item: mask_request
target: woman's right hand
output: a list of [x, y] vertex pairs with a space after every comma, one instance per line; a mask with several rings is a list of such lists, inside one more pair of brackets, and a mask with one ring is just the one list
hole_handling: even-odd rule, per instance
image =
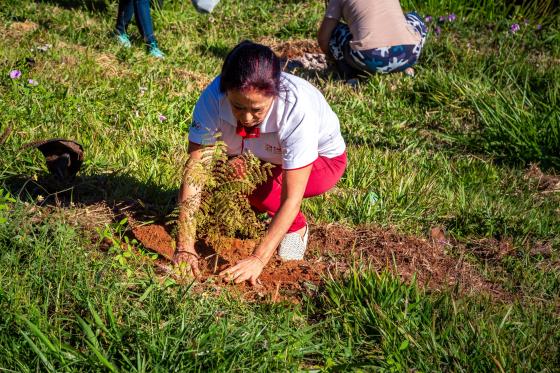
[[[200, 195], [202, 188], [202, 184], [194, 183], [190, 179], [192, 168], [202, 159], [203, 153], [203, 146], [195, 143], [189, 142], [189, 159], [186, 164], [182, 183], [179, 192], [178, 201], [179, 207], [177, 243], [173, 261], [179, 268], [182, 274], [189, 274], [195, 277], [199, 277], [200, 273], [198, 264], [199, 258], [195, 250], [194, 245], [196, 234], [196, 224], [193, 223], [193, 215], [198, 210], [200, 202]], [[188, 200], [188, 209], [186, 206]]]
[[[193, 247], [188, 248], [180, 246], [178, 246], [176, 250], [174, 255], [173, 262], [178, 265], [181, 270], [184, 269], [190, 272], [190, 274], [196, 278], [198, 278], [200, 274], [199, 266], [198, 265], [199, 257]], [[188, 265], [187, 269], [184, 265]]]

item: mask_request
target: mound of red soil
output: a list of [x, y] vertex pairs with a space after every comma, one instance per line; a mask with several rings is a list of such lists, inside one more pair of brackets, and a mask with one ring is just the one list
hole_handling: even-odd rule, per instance
[[390, 230], [385, 230], [368, 226], [351, 229], [338, 225], [334, 225], [315, 228], [310, 247], [312, 254], [319, 255], [329, 253], [341, 261], [350, 259], [357, 263], [369, 265], [378, 270], [386, 269], [410, 281], [414, 276], [420, 285], [433, 289], [439, 289], [458, 285], [461, 292], [482, 291], [501, 295], [501, 289], [494, 284], [484, 279], [470, 263], [447, 254], [446, 250], [452, 250], [451, 244], [434, 239], [432, 243], [419, 237], [402, 235]]
[[525, 179], [531, 180], [536, 184], [536, 188], [539, 192], [544, 193], [551, 193], [560, 191], [560, 176], [556, 175], [552, 175], [543, 173], [539, 167], [535, 164], [531, 164], [529, 168], [524, 175]]
[[[449, 243], [431, 242], [417, 237], [401, 235], [391, 230], [385, 230], [369, 226], [352, 229], [338, 225], [316, 226], [311, 230], [310, 243], [306, 259], [301, 261], [283, 262], [278, 259], [271, 260], [265, 268], [260, 278], [261, 286], [254, 288], [244, 284], [238, 287], [247, 298], [268, 297], [274, 301], [280, 299], [299, 299], [305, 294], [312, 295], [317, 289], [326, 275], [341, 276], [352, 266], [369, 267], [379, 271], [386, 269], [410, 281], [414, 276], [420, 285], [433, 289], [440, 289], [456, 285], [462, 293], [481, 291], [501, 296], [503, 293], [499, 287], [484, 279], [469, 263], [446, 254], [445, 249], [450, 247]], [[206, 244], [199, 243], [197, 250], [201, 257], [201, 282], [208, 282], [221, 288], [226, 284], [216, 285], [217, 273], [245, 258], [253, 252], [256, 241], [225, 238], [218, 253]], [[133, 232], [136, 239], [146, 247], [161, 254], [165, 258], [171, 258], [173, 251], [172, 239], [163, 226], [153, 225], [133, 228]], [[172, 265], [159, 263], [163, 267]]]
[[132, 230], [134, 237], [145, 247], [161, 255], [165, 258], [169, 260], [173, 259], [174, 249], [173, 240], [162, 225], [145, 225], [134, 227]]

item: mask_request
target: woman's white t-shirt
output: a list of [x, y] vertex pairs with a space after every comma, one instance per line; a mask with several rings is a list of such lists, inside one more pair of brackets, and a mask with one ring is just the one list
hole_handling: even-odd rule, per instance
[[219, 91], [220, 80], [219, 76], [203, 91], [194, 109], [193, 119], [189, 132], [189, 141], [197, 144], [206, 145], [214, 144], [218, 139], [227, 145], [227, 154], [233, 156], [249, 150], [261, 160], [282, 166], [285, 169], [297, 169], [311, 164], [320, 156], [333, 158], [344, 153], [346, 146], [340, 132], [340, 125], [338, 119], [319, 90], [305, 80], [290, 74], [281, 73], [281, 92], [274, 101], [264, 120], [259, 126], [260, 134], [258, 138], [243, 138], [236, 133], [237, 123], [225, 94]]

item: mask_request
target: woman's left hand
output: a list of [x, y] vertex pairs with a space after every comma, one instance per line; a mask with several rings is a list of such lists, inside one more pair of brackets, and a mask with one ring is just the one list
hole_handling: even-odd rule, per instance
[[221, 272], [220, 272], [219, 276], [224, 277], [226, 281], [233, 281], [237, 284], [248, 280], [254, 287], [257, 283], [257, 280], [261, 273], [264, 267], [264, 263], [260, 259], [255, 256], [251, 256], [239, 262], [235, 265]]

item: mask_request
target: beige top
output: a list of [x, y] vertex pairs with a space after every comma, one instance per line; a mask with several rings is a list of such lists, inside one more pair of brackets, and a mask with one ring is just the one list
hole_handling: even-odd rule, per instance
[[342, 17], [347, 22], [353, 38], [350, 42], [351, 48], [355, 50], [364, 50], [402, 45], [416, 44], [420, 42], [421, 38], [420, 34], [411, 26], [406, 21], [400, 5], [399, 0], [330, 0], [324, 17], [338, 20]]

